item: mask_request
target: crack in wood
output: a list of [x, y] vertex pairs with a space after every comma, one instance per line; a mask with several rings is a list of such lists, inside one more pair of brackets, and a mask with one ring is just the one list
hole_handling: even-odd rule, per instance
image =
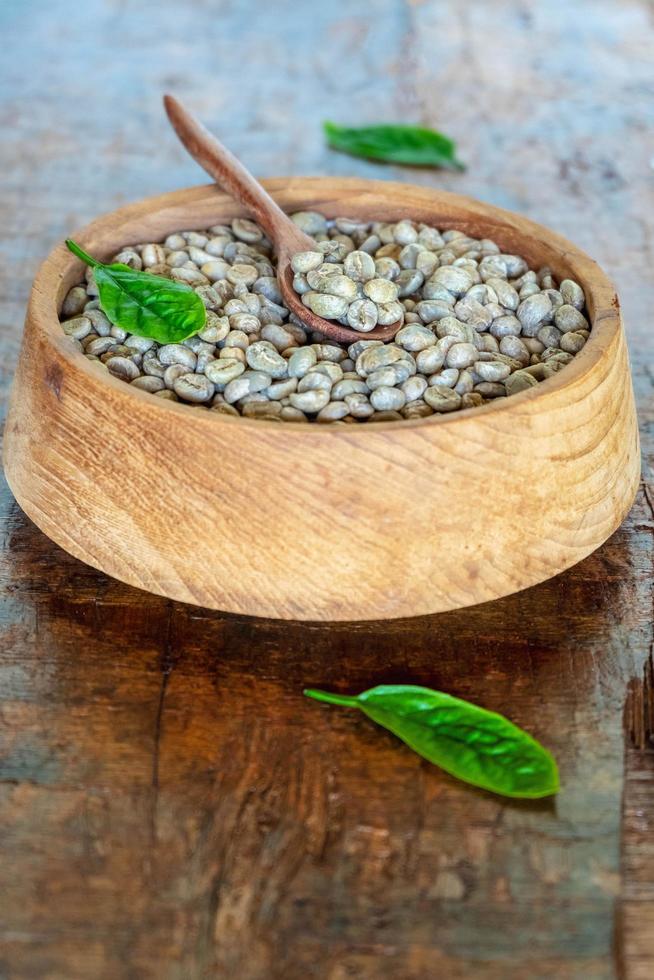
[[644, 665], [641, 678], [633, 678], [628, 685], [624, 713], [624, 723], [626, 736], [631, 745], [640, 751], [653, 747], [652, 738], [654, 731], [654, 643], [650, 648], [647, 659]]
[[[639, 751], [654, 747], [654, 634], [650, 642], [648, 655], [642, 669], [641, 678], [632, 678], [628, 684], [623, 717], [626, 740]], [[647, 481], [643, 479], [640, 484], [647, 507], [654, 519], [654, 498]], [[652, 599], [652, 621], [654, 625], [654, 593]], [[650, 532], [654, 529], [650, 524], [642, 528]]]
[[154, 741], [152, 757], [152, 768], [151, 783], [153, 795], [150, 819], [150, 840], [153, 847], [157, 842], [157, 830], [156, 823], [159, 792], [160, 764], [160, 748], [163, 720], [164, 705], [168, 683], [174, 664], [175, 656], [171, 645], [172, 622], [174, 610], [174, 604], [172, 600], [168, 600], [168, 608], [160, 662], [161, 674], [162, 674], [155, 722]]

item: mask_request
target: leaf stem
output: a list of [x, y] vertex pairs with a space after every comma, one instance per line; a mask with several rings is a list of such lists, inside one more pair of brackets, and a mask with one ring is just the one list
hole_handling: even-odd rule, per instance
[[358, 697], [340, 695], [315, 689], [304, 689], [303, 694], [308, 697], [321, 702], [349, 707], [359, 707]]
[[96, 260], [89, 255], [71, 239], [66, 239], [65, 243], [68, 249], [74, 254], [88, 265], [94, 268], [101, 266], [101, 263]]

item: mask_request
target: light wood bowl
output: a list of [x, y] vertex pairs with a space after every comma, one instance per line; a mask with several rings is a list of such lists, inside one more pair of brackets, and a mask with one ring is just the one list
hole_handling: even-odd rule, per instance
[[[639, 448], [630, 372], [618, 301], [611, 283], [593, 261], [567, 241], [532, 221], [464, 197], [404, 184], [350, 179], [292, 178], [265, 182], [285, 210], [316, 209], [330, 216], [395, 219], [406, 217], [495, 239], [505, 251], [519, 253], [534, 267], [550, 265], [556, 276], [576, 278], [585, 290], [593, 329], [585, 348], [569, 366], [535, 388], [479, 408], [420, 420], [340, 426], [278, 423], [234, 418], [155, 398], [113, 378], [70, 348], [56, 315], [67, 290], [82, 277], [82, 265], [60, 244], [43, 264], [33, 286], [6, 430], [4, 461], [10, 487], [23, 510], [52, 540], [76, 557], [126, 583], [179, 600], [234, 613], [296, 620], [364, 620], [428, 614], [498, 598], [547, 579], [586, 557], [615, 531], [632, 505], [639, 478]], [[99, 219], [75, 236], [87, 251], [106, 259], [126, 244], [159, 240], [174, 231], [226, 222], [242, 212], [213, 185], [191, 188], [141, 202]]]

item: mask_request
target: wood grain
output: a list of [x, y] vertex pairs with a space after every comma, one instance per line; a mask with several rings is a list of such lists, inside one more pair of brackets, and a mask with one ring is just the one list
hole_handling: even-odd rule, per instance
[[[81, 263], [59, 245], [35, 280], [5, 436], [5, 474], [20, 505], [42, 530], [73, 555], [128, 583], [176, 599], [231, 612], [286, 619], [361, 620], [434, 613], [499, 597], [546, 579], [588, 555], [618, 527], [634, 500], [640, 469], [635, 411], [618, 303], [611, 284], [595, 264], [568, 242], [522, 218], [461, 197], [400, 184], [308, 178], [278, 179], [267, 184], [284, 208], [393, 220], [403, 216], [495, 240], [504, 251], [523, 255], [534, 267], [551, 266], [559, 279], [569, 275], [584, 287], [593, 331], [583, 351], [561, 372], [530, 390], [476, 409], [401, 423], [347, 426], [282, 425], [227, 417], [156, 399], [109, 378], [107, 372], [73, 350], [56, 320], [64, 291], [81, 276]], [[161, 240], [173, 230], [209, 227], [242, 212], [234, 202], [212, 187], [191, 189], [141, 203], [99, 220], [74, 236], [88, 252], [105, 258], [132, 241]]]
[[[644, 454], [643, 484], [627, 521], [600, 550], [553, 580], [506, 599], [432, 617], [368, 624], [283, 623], [223, 615], [166, 601], [121, 584], [68, 556], [34, 527], [0, 481], [0, 973], [2, 980], [347, 980], [616, 980], [645, 980], [652, 932], [651, 897], [654, 798], [646, 750], [624, 749], [622, 714], [629, 679], [640, 679], [653, 640], [654, 442], [651, 311], [654, 306], [651, 58], [654, 24], [649, 0], [579, 0], [574, 4], [387, 0], [382, 17], [364, 0], [300, 7], [291, 0], [120, 4], [110, 0], [42, 3], [0, 4], [3, 55], [0, 61], [0, 237], [0, 409], [15, 368], [29, 288], [40, 261], [67, 232], [129, 201], [198, 182], [200, 172], [167, 131], [159, 106], [162, 91], [177, 90], [257, 174], [307, 173], [391, 178], [465, 193], [554, 227], [598, 260], [618, 286], [630, 348]], [[455, 785], [361, 719], [304, 703], [298, 692], [307, 683], [352, 692], [381, 681], [428, 683], [508, 713], [557, 752], [565, 784], [554, 811], [509, 803]], [[463, 175], [384, 168], [326, 150], [318, 124], [323, 117], [350, 124], [389, 120], [425, 122], [455, 137], [469, 170]]]

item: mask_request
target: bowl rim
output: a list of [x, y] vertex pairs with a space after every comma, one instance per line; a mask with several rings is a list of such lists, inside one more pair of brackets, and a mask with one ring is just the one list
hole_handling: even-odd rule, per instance
[[[325, 207], [326, 203], [337, 204], [339, 191], [370, 199], [370, 207], [381, 196], [397, 202], [408, 195], [419, 198], [426, 210], [447, 210], [445, 217], [431, 219], [436, 226], [462, 227], [474, 220], [488, 227], [488, 237], [501, 239], [503, 229], [524, 240], [533, 239], [554, 253], [562, 264], [571, 266], [571, 275], [584, 288], [592, 331], [584, 347], [569, 364], [549, 378], [518, 394], [493, 400], [485, 405], [423, 417], [344, 426], [301, 422], [284, 422], [283, 431], [293, 438], [312, 438], [316, 430], [325, 434], [319, 438], [368, 438], [372, 435], [438, 425], [450, 427], [493, 417], [546, 398], [576, 383], [600, 363], [621, 329], [620, 304], [612, 282], [594, 260], [565, 238], [529, 218], [464, 195], [411, 183], [360, 178], [295, 176], [263, 179], [261, 183], [275, 196], [289, 194], [293, 203], [279, 202], [286, 211]], [[102, 371], [71, 345], [60, 326], [59, 307], [65, 293], [62, 284], [75, 267], [83, 265], [61, 242], [52, 249], [37, 271], [30, 293], [27, 315], [43, 339], [54, 346], [58, 354], [72, 370], [78, 370], [91, 381], [101, 381], [122, 397], [144, 400], [152, 412], [177, 413], [180, 418], [204, 425], [253, 426], [259, 433], [278, 431], [279, 423], [261, 419], [232, 416], [210, 410], [194, 411], [199, 407], [156, 397]], [[93, 240], [111, 225], [118, 227], [153, 213], [184, 210], [185, 205], [215, 203], [216, 208], [228, 205], [236, 216], [248, 214], [215, 184], [201, 184], [142, 199], [102, 215], [69, 235], [84, 247], [93, 249]], [[468, 212], [468, 217], [457, 218], [456, 211]], [[209, 226], [204, 219], [196, 228]], [[294, 198], [308, 198], [302, 205]], [[368, 220], [377, 220], [373, 212]], [[321, 199], [327, 189], [329, 197]]]

